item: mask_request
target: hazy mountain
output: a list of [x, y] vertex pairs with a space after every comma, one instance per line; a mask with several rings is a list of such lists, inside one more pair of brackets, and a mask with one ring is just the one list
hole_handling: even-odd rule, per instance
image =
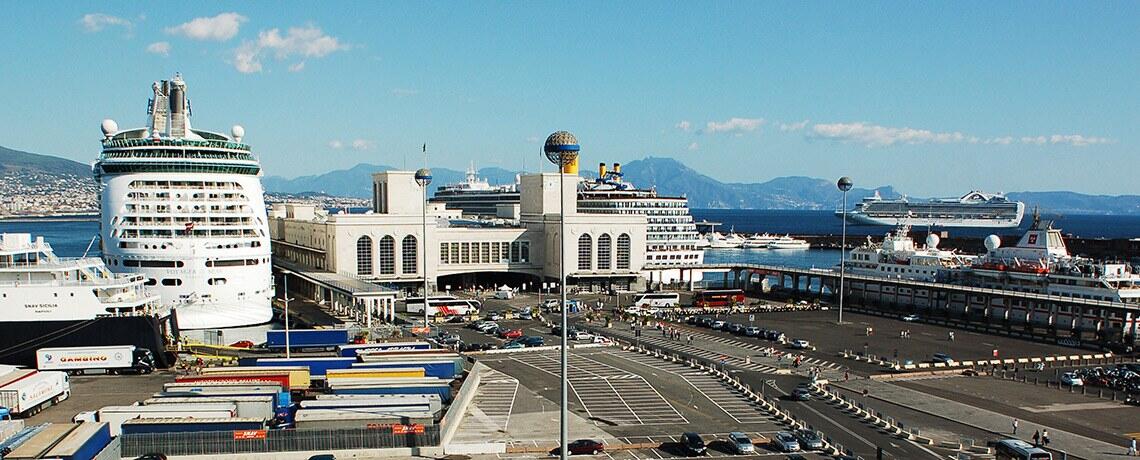
[[47, 173], [47, 174], [90, 177], [92, 173], [89, 165], [58, 157], [38, 154], [15, 150], [0, 146], [0, 171], [9, 172], [23, 171]]
[[[386, 165], [376, 165], [361, 163], [349, 169], [332, 171], [319, 175], [303, 176], [292, 179], [286, 179], [279, 176], [270, 176], [263, 179], [263, 184], [267, 192], [295, 193], [304, 192], [322, 192], [330, 195], [369, 198], [372, 192], [372, 173], [396, 169]], [[432, 192], [440, 186], [464, 181], [465, 172], [444, 168], [432, 168], [433, 181], [431, 186]], [[517, 173], [496, 167], [489, 167], [478, 170], [478, 175], [493, 184], [509, 183], [514, 182]]]
[[1044, 212], [1066, 214], [1140, 214], [1140, 195], [1120, 195], [1116, 196], [1102, 195], [1089, 195], [1065, 191], [1033, 192], [1026, 191], [1006, 194], [1011, 199], [1024, 202], [1027, 208], [1027, 213], [1037, 206]]

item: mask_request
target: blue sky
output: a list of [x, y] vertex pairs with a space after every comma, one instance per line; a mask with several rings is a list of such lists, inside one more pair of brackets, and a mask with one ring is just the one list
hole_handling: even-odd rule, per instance
[[219, 131], [242, 123], [268, 174], [291, 177], [368, 163], [418, 166], [420, 145], [427, 142], [432, 165], [461, 169], [472, 159], [480, 166], [538, 170], [540, 142], [549, 132], [568, 128], [581, 138], [584, 165], [667, 155], [722, 181], [757, 182], [788, 175], [833, 178], [847, 173], [860, 186], [894, 185], [910, 195], [955, 195], [970, 189], [1005, 191], [1066, 189], [1090, 193], [1136, 193], [1135, 177], [1140, 168], [1140, 3], [1134, 2], [529, 2], [361, 2], [357, 3], [195, 2], [22, 2], [8, 4], [0, 25], [0, 145], [90, 162], [98, 154], [99, 120], [113, 117], [121, 127], [143, 126], [150, 82], [182, 72], [189, 85], [196, 127]]

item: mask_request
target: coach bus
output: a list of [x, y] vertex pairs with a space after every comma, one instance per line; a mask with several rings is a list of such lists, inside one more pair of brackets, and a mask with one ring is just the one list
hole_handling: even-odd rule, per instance
[[1043, 449], [1036, 447], [1029, 443], [1018, 439], [1007, 439], [996, 442], [995, 449], [996, 458], [1000, 460], [1052, 460], [1051, 453]]
[[698, 291], [694, 293], [692, 305], [699, 308], [720, 307], [727, 307], [745, 303], [745, 297], [743, 291], [739, 289], [722, 289], [718, 290], [708, 290]]
[[[481, 307], [481, 303], [477, 300], [471, 299], [460, 299], [453, 296], [430, 296], [428, 299], [428, 314], [432, 316], [447, 316], [466, 315], [477, 313]], [[406, 310], [409, 315], [423, 314], [424, 310], [422, 297], [410, 297], [405, 299]]]
[[655, 293], [640, 293], [635, 295], [634, 300], [634, 306], [641, 308], [653, 307], [656, 308], [669, 308], [676, 307], [680, 301], [679, 293], [657, 292]]

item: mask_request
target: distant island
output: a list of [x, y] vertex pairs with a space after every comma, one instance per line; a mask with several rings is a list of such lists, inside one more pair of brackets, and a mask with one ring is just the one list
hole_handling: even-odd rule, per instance
[[[626, 178], [641, 187], [654, 187], [663, 195], [686, 196], [692, 208], [725, 209], [761, 209], [836, 210], [842, 197], [831, 180], [798, 176], [781, 177], [760, 183], [725, 183], [700, 173], [671, 158], [648, 157], [622, 165]], [[0, 147], [0, 217], [98, 213], [97, 187], [88, 165], [59, 157], [26, 152]], [[289, 179], [278, 176], [268, 176], [263, 179], [268, 201], [313, 200], [339, 207], [366, 204], [371, 195], [371, 173], [395, 169], [390, 166], [361, 163], [351, 168]], [[1049, 214], [1140, 215], [1140, 195], [1092, 195], [1066, 191], [1027, 192], [1007, 193], [1010, 199], [1026, 202], [1027, 208], [1038, 207]], [[872, 189], [856, 188], [849, 192], [848, 201], [854, 203], [877, 192], [884, 198], [897, 198], [902, 194], [889, 185]], [[522, 172], [490, 167], [480, 169], [478, 174], [493, 183], [510, 183]], [[464, 171], [437, 167], [433, 171], [435, 187], [463, 180]]]

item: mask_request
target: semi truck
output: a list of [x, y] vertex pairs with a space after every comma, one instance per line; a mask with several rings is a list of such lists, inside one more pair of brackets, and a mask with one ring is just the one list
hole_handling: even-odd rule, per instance
[[80, 375], [90, 372], [116, 374], [125, 373], [148, 374], [155, 370], [155, 358], [149, 349], [137, 347], [130, 345], [121, 346], [102, 346], [43, 348], [36, 351], [37, 368], [41, 370], [64, 371], [72, 375]]
[[236, 404], [230, 403], [198, 403], [178, 405], [172, 404], [149, 406], [109, 406], [101, 408], [97, 413], [97, 421], [108, 423], [113, 436], [121, 435], [121, 425], [128, 420], [143, 418], [181, 418], [185, 419], [218, 418], [233, 418], [236, 414]]
[[338, 354], [342, 357], [354, 357], [363, 352], [396, 351], [427, 350], [432, 348], [428, 342], [416, 341], [409, 342], [388, 342], [380, 343], [350, 344], [342, 345], [337, 347]]
[[[313, 348], [328, 349], [349, 343], [348, 329], [293, 329], [288, 332], [288, 347], [295, 350], [300, 349]], [[269, 330], [267, 334], [266, 346], [271, 349], [284, 349], [286, 345], [286, 330]]]
[[7, 408], [11, 415], [25, 417], [34, 415], [42, 410], [68, 398], [70, 394], [70, 382], [67, 374], [62, 372], [15, 371], [20, 378], [10, 379], [0, 387], [0, 408]]
[[[121, 427], [123, 434], [130, 435], [152, 433], [172, 433], [232, 431], [238, 436], [238, 432], [253, 431], [262, 431], [265, 427], [264, 421], [256, 418], [141, 418], [124, 421]], [[257, 432], [251, 435], [257, 436]]]

